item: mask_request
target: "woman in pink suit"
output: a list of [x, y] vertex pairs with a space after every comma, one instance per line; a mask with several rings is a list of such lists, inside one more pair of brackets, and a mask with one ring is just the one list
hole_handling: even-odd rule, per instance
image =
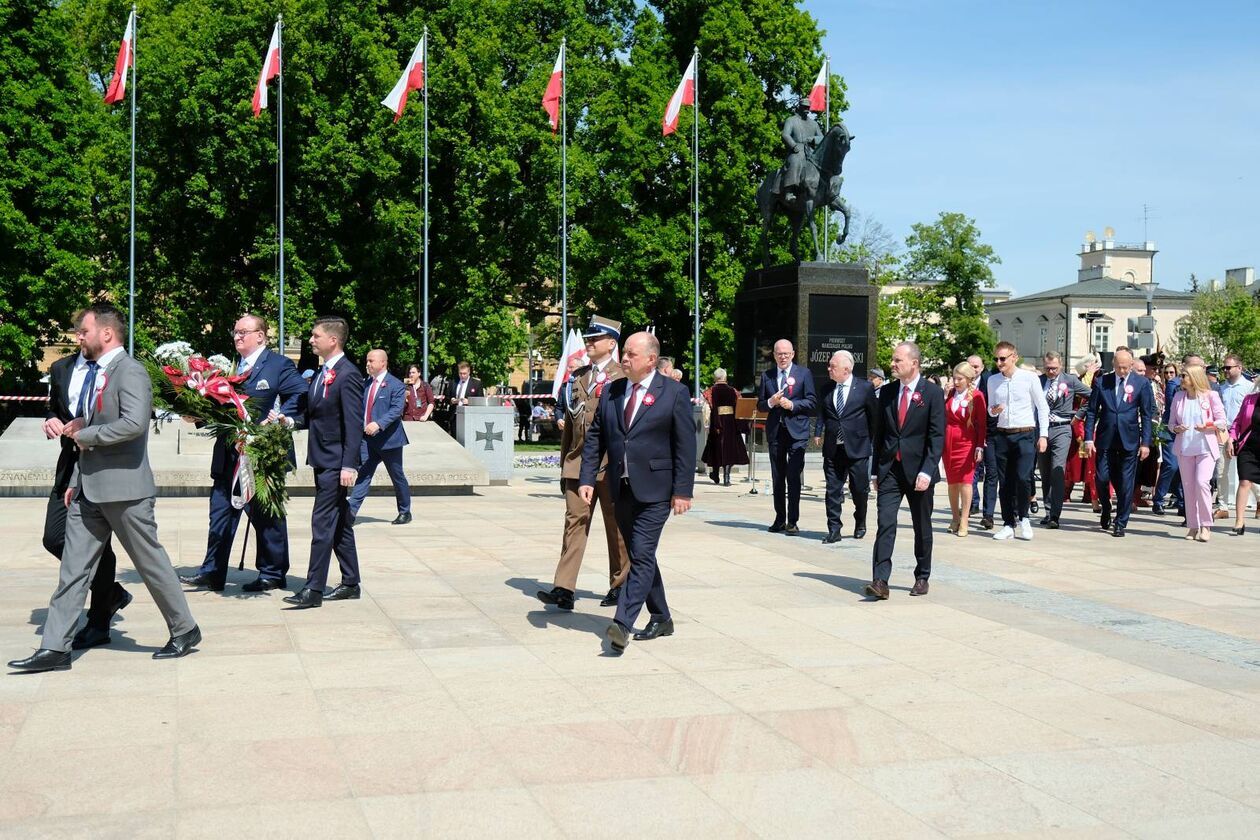
[[1176, 436], [1174, 448], [1178, 461], [1185, 499], [1188, 530], [1186, 539], [1208, 542], [1213, 518], [1211, 483], [1221, 452], [1217, 434], [1227, 428], [1223, 406], [1218, 395], [1211, 387], [1204, 368], [1200, 365], [1190, 365], [1185, 370], [1180, 389], [1174, 397], [1169, 416], [1169, 428]]
[[949, 531], [960, 536], [967, 536], [974, 472], [977, 462], [982, 461], [985, 445], [987, 412], [983, 394], [973, 386], [977, 373], [971, 365], [965, 362], [955, 366], [953, 373], [953, 386], [945, 396], [946, 434], [943, 455], [952, 519]]
[[1236, 461], [1239, 483], [1236, 506], [1237, 516], [1233, 532], [1239, 536], [1245, 533], [1244, 517], [1245, 504], [1254, 484], [1260, 484], [1260, 411], [1256, 408], [1260, 399], [1260, 378], [1257, 378], [1256, 390], [1246, 396], [1230, 429], [1230, 438], [1228, 445]]

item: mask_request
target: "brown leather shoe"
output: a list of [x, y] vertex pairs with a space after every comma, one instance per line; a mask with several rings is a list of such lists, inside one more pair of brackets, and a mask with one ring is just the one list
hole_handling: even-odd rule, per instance
[[928, 579], [916, 579], [916, 580], [909, 594], [913, 596], [927, 595], [929, 588]]
[[887, 600], [889, 597], [889, 589], [886, 581], [878, 580], [873, 580], [865, 589], [866, 594], [878, 600]]

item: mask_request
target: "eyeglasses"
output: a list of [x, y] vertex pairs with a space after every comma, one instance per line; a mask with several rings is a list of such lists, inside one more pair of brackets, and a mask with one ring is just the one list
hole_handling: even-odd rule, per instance
[[995, 360], [999, 363], [1003, 363], [1008, 360], [1012, 356], [1008, 355], [1006, 356], [997, 356]]
[[1056, 373], [1060, 371], [1060, 367], [1054, 366], [1045, 366], [1045, 373]]
[[250, 330], [234, 330], [232, 334], [234, 338], [238, 338], [251, 333], [258, 332], [263, 332], [259, 329], [252, 329]]
[[1241, 365], [1224, 365], [1223, 368], [1225, 370], [1229, 370], [1239, 368], [1241, 368]]

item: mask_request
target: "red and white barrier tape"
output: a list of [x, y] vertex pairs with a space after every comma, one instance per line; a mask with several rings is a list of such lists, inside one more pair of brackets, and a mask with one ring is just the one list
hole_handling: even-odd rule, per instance
[[35, 402], [33, 401], [46, 402], [49, 398], [46, 396], [8, 396], [0, 395], [0, 402], [12, 401], [25, 402]]

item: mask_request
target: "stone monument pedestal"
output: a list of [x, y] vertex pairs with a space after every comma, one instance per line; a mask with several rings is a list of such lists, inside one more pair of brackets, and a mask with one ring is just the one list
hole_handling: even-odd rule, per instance
[[854, 373], [864, 378], [875, 357], [879, 288], [871, 285], [866, 267], [856, 264], [806, 262], [799, 265], [785, 265], [749, 270], [735, 302], [735, 336], [736, 348], [731, 383], [739, 389], [756, 388], [761, 372], [773, 366], [772, 351], [774, 341], [787, 337], [796, 348], [796, 363], [809, 368], [818, 387], [828, 379], [827, 366], [833, 351], [847, 349], [854, 355]]
[[471, 398], [468, 405], [458, 406], [456, 416], [456, 439], [470, 455], [486, 468], [491, 486], [509, 483], [513, 471], [516, 412], [514, 407], [492, 404], [485, 398]]

